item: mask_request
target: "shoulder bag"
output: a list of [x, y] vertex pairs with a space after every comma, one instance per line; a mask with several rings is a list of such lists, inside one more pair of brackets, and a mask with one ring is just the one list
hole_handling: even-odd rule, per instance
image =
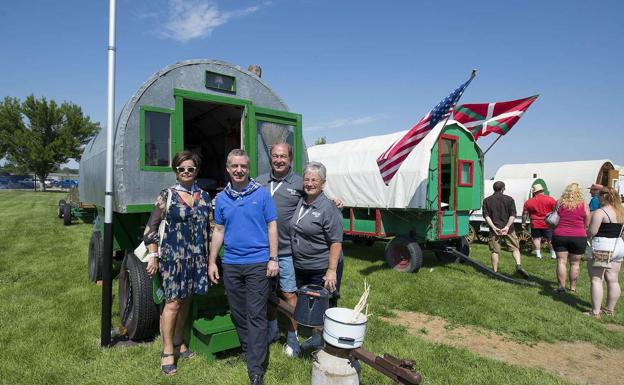
[[[164, 215], [164, 217], [159, 226], [159, 238], [158, 251], [160, 248], [164, 235], [165, 228], [166, 224], [166, 219], [167, 213], [171, 205], [172, 195], [172, 190], [168, 188], [168, 195]], [[149, 256], [149, 251], [146, 246], [143, 241], [135, 248], [134, 253], [138, 259], [142, 262], [148, 262]]]
[[544, 221], [551, 227], [555, 227], [559, 223], [560, 217], [558, 213], [558, 209], [560, 205], [558, 200], [557, 203], [554, 208], [552, 212], [546, 215]]
[[614, 244], [612, 250], [605, 250], [599, 247], [599, 240], [606, 239], [602, 237], [594, 237], [592, 240], [591, 252], [592, 262], [592, 267], [601, 268], [611, 268], [611, 260], [614, 253], [617, 247], [618, 242], [621, 237], [624, 230], [624, 225], [623, 225], [617, 238], [605, 238], [608, 239], [614, 239]]

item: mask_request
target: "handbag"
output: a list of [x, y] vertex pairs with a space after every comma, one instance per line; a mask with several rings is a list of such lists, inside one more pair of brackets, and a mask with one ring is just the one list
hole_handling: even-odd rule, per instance
[[[160, 248], [164, 234], [166, 223], [166, 216], [169, 209], [171, 205], [172, 196], [172, 192], [169, 188], [165, 211], [164, 214], [164, 218], [161, 222], [159, 226], [159, 238], [158, 251]], [[145, 263], [148, 262], [149, 256], [149, 251], [144, 242], [143, 241], [135, 248], [134, 253], [135, 255], [140, 261]]]
[[614, 245], [612, 250], [608, 250], [596, 249], [593, 245], [593, 239], [592, 242], [592, 246], [591, 250], [592, 256], [592, 267], [603, 268], [611, 268], [611, 259], [617, 247], [618, 240], [621, 238], [623, 230], [624, 230], [624, 226], [621, 227], [620, 233], [618, 237], [614, 239]]
[[558, 224], [560, 219], [560, 215], [558, 213], [559, 203], [558, 201], [553, 210], [553, 211], [546, 215], [544, 219], [544, 220], [550, 227], [554, 227]]

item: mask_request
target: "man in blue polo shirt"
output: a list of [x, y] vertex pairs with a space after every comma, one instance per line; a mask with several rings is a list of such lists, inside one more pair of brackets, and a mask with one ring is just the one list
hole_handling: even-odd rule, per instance
[[266, 189], [249, 177], [249, 158], [243, 150], [235, 149], [228, 154], [226, 168], [231, 180], [222, 193], [217, 195], [214, 212], [215, 225], [210, 246], [208, 273], [210, 280], [218, 284], [219, 276], [216, 260], [220, 248], [224, 243], [223, 272], [225, 286], [233, 320], [240, 340], [242, 349], [246, 356], [250, 385], [262, 385], [267, 355], [268, 340], [267, 335], [267, 304], [269, 293], [269, 278], [277, 276], [279, 271], [278, 262], [278, 245], [277, 212], [270, 194]]

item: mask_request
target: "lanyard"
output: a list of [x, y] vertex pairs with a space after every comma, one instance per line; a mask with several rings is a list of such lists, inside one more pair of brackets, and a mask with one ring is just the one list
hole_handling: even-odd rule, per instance
[[273, 181], [271, 181], [270, 184], [270, 191], [272, 198], [274, 194], [278, 189], [282, 185], [283, 181], [279, 182], [275, 188], [273, 188]]
[[303, 211], [304, 208], [303, 205], [302, 205], [299, 211], [297, 218], [296, 224], [298, 225], [301, 219], [305, 217], [310, 211], [312, 208], [313, 207], [309, 207], [307, 210]]

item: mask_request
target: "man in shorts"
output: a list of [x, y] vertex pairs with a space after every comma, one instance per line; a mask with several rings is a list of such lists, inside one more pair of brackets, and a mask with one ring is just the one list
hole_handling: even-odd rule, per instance
[[537, 183], [532, 186], [533, 193], [533, 197], [529, 199], [523, 204], [522, 229], [525, 230], [527, 219], [530, 219], [531, 231], [531, 236], [534, 248], [534, 252], [537, 258], [541, 259], [541, 242], [542, 238], [547, 239], [550, 244], [551, 258], [556, 260], [556, 255], [552, 247], [552, 230], [545, 221], [545, 216], [552, 212], [556, 204], [556, 200], [553, 198], [544, 194], [544, 189], [541, 184]]
[[521, 255], [519, 249], [519, 241], [514, 229], [513, 225], [516, 215], [515, 203], [512, 197], [503, 194], [505, 189], [505, 184], [501, 181], [496, 181], [493, 186], [494, 193], [490, 196], [484, 199], [482, 210], [485, 219], [490, 228], [489, 241], [489, 249], [491, 253], [492, 266], [494, 271], [498, 272], [498, 263], [500, 252], [500, 240], [504, 239], [511, 251], [516, 264], [516, 272], [526, 278], [528, 278], [528, 273], [521, 267]]

